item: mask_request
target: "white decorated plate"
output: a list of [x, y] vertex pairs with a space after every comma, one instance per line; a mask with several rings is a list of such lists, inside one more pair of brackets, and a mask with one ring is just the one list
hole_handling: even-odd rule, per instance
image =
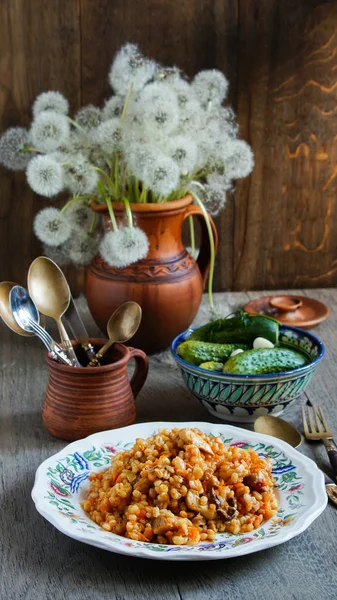
[[[154, 422], [133, 425], [124, 428], [101, 432], [70, 444], [55, 455], [43, 462], [37, 470], [32, 495], [37, 511], [61, 532], [79, 541], [117, 553], [144, 558], [171, 560], [191, 560], [218, 559], [240, 556], [272, 547], [287, 541], [304, 531], [325, 509], [327, 501], [323, 475], [312, 461], [285, 443], [274, 438], [225, 424], [215, 424], [200, 422], [177, 423], [165, 422]], [[202, 543], [196, 546], [177, 546], [138, 542], [105, 531], [88, 518], [80, 504], [89, 489], [88, 475], [92, 471], [98, 472], [109, 468], [111, 456], [117, 452], [130, 448], [138, 437], [145, 438], [151, 436], [160, 429], [171, 429], [175, 427], [196, 427], [205, 433], [222, 437], [225, 444], [234, 444], [244, 448], [250, 446], [262, 456], [271, 457], [273, 464], [273, 473], [279, 493], [279, 507], [276, 516], [261, 524], [259, 528], [249, 533], [235, 535], [226, 533], [217, 534], [214, 542]]]

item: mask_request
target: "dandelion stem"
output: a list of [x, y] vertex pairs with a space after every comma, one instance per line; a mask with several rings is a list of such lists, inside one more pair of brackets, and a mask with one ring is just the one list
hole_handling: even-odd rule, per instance
[[96, 220], [97, 216], [95, 212], [94, 211], [92, 218], [91, 224], [89, 229], [89, 233], [92, 234], [94, 230], [96, 224]]
[[29, 152], [33, 153], [42, 154], [39, 150], [32, 146], [26, 146], [24, 150], [25, 152]]
[[133, 188], [134, 192], [134, 196], [135, 202], [138, 202], [139, 200], [139, 188], [138, 179], [135, 177], [133, 182], [134, 184]]
[[147, 190], [144, 186], [143, 188], [139, 198], [139, 202], [142, 203], [146, 203], [147, 201]]
[[[195, 201], [201, 209], [203, 213], [208, 233], [210, 246], [210, 263], [208, 279], [208, 287], [209, 303], [212, 310], [214, 310], [213, 295], [213, 281], [214, 277], [215, 255], [215, 250], [214, 237], [208, 214], [205, 208], [203, 203], [196, 193], [189, 189], [189, 192]], [[199, 186], [203, 191], [204, 187], [198, 182], [193, 181], [194, 184]]]
[[190, 234], [190, 238], [191, 248], [192, 252], [191, 253], [193, 257], [195, 253], [195, 234], [193, 217], [191, 214], [188, 218], [189, 222]]
[[69, 117], [67, 117], [68, 120], [71, 124], [85, 135], [86, 133], [84, 129], [74, 120]]
[[118, 231], [118, 227], [117, 223], [113, 209], [110, 197], [107, 194], [106, 199], [106, 201], [113, 230], [114, 232]]
[[114, 173], [114, 180], [115, 196], [116, 200], [118, 198], [119, 186], [119, 161], [118, 152], [115, 153]]
[[105, 180], [106, 180], [108, 185], [108, 189], [109, 189], [111, 194], [114, 195], [114, 191], [113, 186], [111, 179], [107, 173], [103, 170], [98, 167], [95, 167], [95, 170], [104, 176]]
[[133, 89], [133, 83], [131, 83], [127, 96], [125, 102], [123, 110], [121, 117], [121, 121], [124, 121], [126, 116], [127, 109], [129, 104]]
[[124, 197], [122, 199], [125, 205], [128, 222], [129, 227], [132, 228], [133, 228], [133, 221], [132, 212], [130, 206], [130, 204], [128, 198]]
[[71, 205], [76, 202], [80, 200], [87, 199], [91, 199], [91, 196], [75, 196], [70, 200], [60, 209], [60, 213], [62, 213]]

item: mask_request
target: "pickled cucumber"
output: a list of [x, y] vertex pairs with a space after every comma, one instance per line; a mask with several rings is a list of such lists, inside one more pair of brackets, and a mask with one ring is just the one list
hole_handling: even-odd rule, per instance
[[236, 355], [230, 358], [224, 363], [223, 372], [237, 374], [262, 374], [275, 373], [293, 370], [310, 363], [305, 355], [292, 349], [279, 347], [273, 348], [252, 349]]
[[229, 358], [233, 350], [240, 348], [244, 350], [248, 348], [248, 346], [244, 344], [218, 344], [189, 340], [187, 340], [179, 345], [177, 349], [177, 354], [187, 362], [197, 366], [202, 363], [212, 361], [219, 362], [223, 362]]
[[211, 361], [206, 361], [208, 362], [201, 363], [198, 368], [202, 368], [208, 370], [221, 372], [223, 369], [223, 363], [219, 362]]
[[251, 345], [256, 337], [261, 337], [265, 338], [274, 344], [278, 344], [279, 328], [279, 322], [272, 318], [264, 315], [252, 315], [240, 310], [235, 316], [216, 320], [194, 330], [190, 335], [188, 340], [195, 340], [214, 343], [227, 344], [243, 343]]

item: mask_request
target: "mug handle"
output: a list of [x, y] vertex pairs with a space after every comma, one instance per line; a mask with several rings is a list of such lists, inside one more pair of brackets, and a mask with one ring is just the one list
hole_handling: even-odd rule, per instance
[[134, 357], [136, 363], [135, 370], [130, 381], [131, 388], [135, 399], [142, 388], [146, 380], [148, 372], [148, 358], [146, 354], [142, 350], [132, 347], [128, 347], [129, 356], [128, 357], [128, 361]]
[[[200, 207], [192, 204], [187, 209], [184, 216], [184, 220], [191, 215], [195, 215], [200, 223], [201, 229], [201, 245], [199, 255], [197, 261], [202, 278], [204, 287], [206, 285], [207, 277], [209, 269], [210, 257], [210, 247], [207, 227], [203, 213]], [[208, 213], [208, 215], [213, 233], [214, 240], [215, 254], [216, 254], [218, 247], [218, 235], [216, 227], [212, 218]]]

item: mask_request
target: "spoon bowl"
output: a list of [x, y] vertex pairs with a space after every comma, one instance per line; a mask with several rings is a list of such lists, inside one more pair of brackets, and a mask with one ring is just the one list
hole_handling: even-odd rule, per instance
[[254, 430], [259, 433], [270, 435], [286, 442], [294, 448], [298, 448], [304, 439], [301, 434], [294, 426], [282, 419], [277, 417], [267, 415], [258, 417], [254, 423]]
[[56, 320], [60, 318], [68, 308], [70, 300], [70, 293], [69, 286], [62, 272], [55, 263], [46, 257], [41, 256], [35, 259], [30, 266], [28, 274], [28, 286], [29, 292], [35, 303], [43, 314]]
[[[29, 337], [33, 336], [35, 334], [30, 332], [26, 331], [19, 326], [15, 320], [10, 306], [9, 297], [10, 292], [13, 287], [17, 285], [15, 282], [8, 281], [4, 281], [0, 283], [0, 315], [5, 324], [14, 332], [22, 336]], [[45, 320], [43, 316], [39, 315], [40, 317], [40, 323], [41, 327], [45, 328]]]
[[110, 342], [111, 341], [122, 343], [126, 342], [134, 336], [140, 324], [142, 316], [142, 310], [138, 303], [131, 301], [129, 301], [118, 307], [111, 316], [107, 325], [107, 331]]
[[39, 326], [40, 320], [38, 311], [34, 303], [28, 293], [23, 287], [15, 285], [11, 289], [9, 295], [9, 301], [13, 317], [19, 327], [27, 333], [35, 335], [34, 323]]
[[109, 340], [99, 351], [89, 364], [88, 366], [97, 366], [100, 358], [103, 356], [113, 343], [125, 343], [133, 337], [138, 329], [142, 318], [142, 310], [139, 304], [130, 300], [118, 307], [111, 316], [107, 325], [107, 331]]
[[30, 266], [28, 273], [28, 286], [29, 292], [39, 311], [43, 314], [52, 318], [56, 321], [63, 346], [74, 366], [80, 367], [80, 366], [66, 330], [62, 322], [61, 318], [69, 307], [71, 296], [69, 285], [61, 269], [53, 261], [46, 257], [41, 256], [35, 259]]

